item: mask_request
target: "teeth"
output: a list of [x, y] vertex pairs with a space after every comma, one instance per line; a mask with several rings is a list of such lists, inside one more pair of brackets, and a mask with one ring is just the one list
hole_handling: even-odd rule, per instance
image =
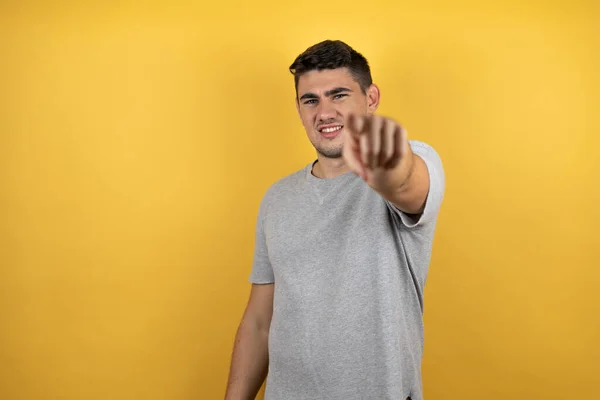
[[341, 126], [338, 126], [334, 127], [326, 128], [322, 129], [322, 132], [327, 133], [335, 132], [336, 131], [341, 129]]

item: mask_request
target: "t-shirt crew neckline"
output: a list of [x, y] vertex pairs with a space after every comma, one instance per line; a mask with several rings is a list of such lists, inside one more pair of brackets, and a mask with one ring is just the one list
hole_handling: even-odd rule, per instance
[[342, 182], [346, 182], [352, 178], [358, 176], [351, 171], [341, 174], [333, 178], [320, 178], [313, 175], [312, 171], [315, 165], [319, 161], [315, 160], [307, 165], [305, 168], [305, 172], [306, 178], [308, 182], [314, 185], [318, 185], [325, 186], [337, 184]]
[[339, 175], [333, 178], [319, 178], [312, 174], [313, 167], [318, 161], [314, 161], [306, 166], [305, 171], [306, 180], [311, 192], [315, 195], [317, 203], [321, 205], [327, 204], [329, 200], [336, 196], [345, 196], [349, 194], [349, 191], [343, 189], [349, 184], [350, 184], [353, 178], [358, 178], [358, 176], [351, 171]]

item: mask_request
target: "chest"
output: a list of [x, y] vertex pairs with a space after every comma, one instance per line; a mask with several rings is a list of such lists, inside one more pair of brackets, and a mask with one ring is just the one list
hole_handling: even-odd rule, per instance
[[321, 204], [308, 197], [298, 197], [290, 200], [284, 206], [272, 208], [265, 220], [265, 234], [269, 257], [276, 279], [280, 281], [308, 282], [321, 281], [338, 281], [349, 273], [362, 275], [372, 273], [374, 267], [385, 265], [390, 260], [397, 256], [397, 238], [390, 213], [382, 199], [375, 193], [366, 192], [356, 196], [336, 196]]

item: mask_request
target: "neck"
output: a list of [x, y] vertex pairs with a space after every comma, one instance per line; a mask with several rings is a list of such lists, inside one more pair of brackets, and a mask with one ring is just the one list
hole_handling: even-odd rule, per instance
[[318, 157], [317, 162], [314, 164], [312, 172], [316, 177], [323, 179], [329, 179], [334, 178], [350, 171], [348, 167], [345, 163], [342, 157], [338, 158], [328, 158], [323, 156], [319, 154]]

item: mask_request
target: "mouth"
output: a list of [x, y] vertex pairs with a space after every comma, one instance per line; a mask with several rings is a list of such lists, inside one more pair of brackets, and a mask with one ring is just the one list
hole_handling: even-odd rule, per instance
[[338, 124], [332, 124], [330, 125], [325, 125], [318, 128], [318, 130], [321, 134], [323, 136], [326, 138], [333, 138], [337, 136], [341, 133], [343, 126], [344, 125]]

